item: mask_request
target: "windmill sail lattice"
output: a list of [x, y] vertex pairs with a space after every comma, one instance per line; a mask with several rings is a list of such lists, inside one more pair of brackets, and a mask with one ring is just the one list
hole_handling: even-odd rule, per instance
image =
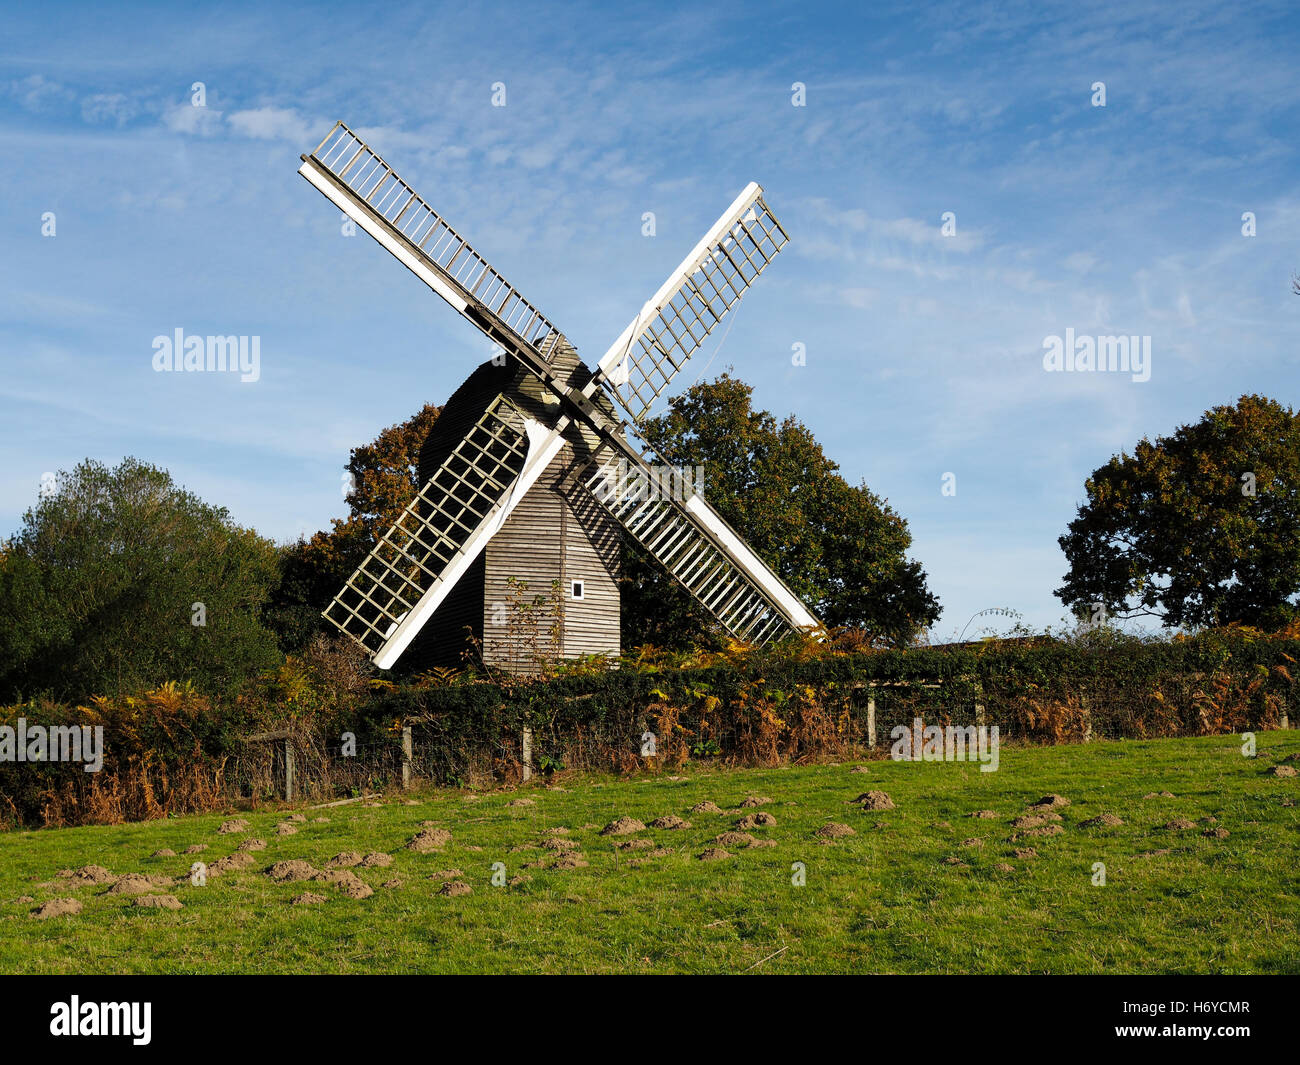
[[382, 537], [324, 612], [324, 617], [380, 659], [415, 608], [456, 561], [475, 547], [475, 535], [510, 499], [527, 462], [529, 441], [525, 418], [508, 400], [502, 399], [490, 406], [463, 440]]
[[751, 183], [619, 337], [598, 363], [606, 381], [633, 422], [639, 424], [708, 335], [789, 240], [785, 230], [764, 203], [759, 185]]
[[498, 342], [520, 354], [537, 346], [558, 330], [368, 146], [340, 121], [310, 156], [304, 156], [300, 172], [445, 299]]
[[638, 425], [722, 318], [786, 244], [789, 236], [764, 202], [760, 186], [750, 183], [612, 345], [592, 373], [583, 368], [554, 325], [341, 121], [302, 163], [300, 173], [442, 298], [512, 356], [541, 391], [541, 409], [530, 399], [527, 414], [504, 393], [496, 396], [323, 613], [330, 622], [362, 645], [382, 668], [393, 664], [567, 442], [597, 456], [579, 477], [579, 491], [586, 493], [737, 638], [760, 645], [818, 622], [794, 593], [699, 495], [642, 499], [619, 483], [610, 491], [608, 470], [615, 464], [624, 476], [653, 475], [643, 453], [625, 433], [608, 399], [614, 399]]
[[[761, 646], [792, 631], [794, 627], [771, 597], [782, 592], [770, 587], [766, 593], [703, 528], [703, 522], [691, 520], [693, 508], [707, 508], [708, 516], [723, 527], [725, 523], [697, 494], [687, 498], [685, 515], [668, 497], [644, 489], [644, 480], [625, 466], [604, 465], [585, 476], [582, 487], [615, 518], [626, 532], [729, 631], [736, 639]], [[802, 606], [785, 588], [787, 612]]]

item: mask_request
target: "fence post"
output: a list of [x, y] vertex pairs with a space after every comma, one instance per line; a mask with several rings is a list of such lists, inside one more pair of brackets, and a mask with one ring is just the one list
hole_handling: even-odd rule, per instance
[[867, 704], [867, 740], [869, 749], [875, 749], [877, 740], [876, 731], [876, 711], [875, 688], [869, 686]]
[[530, 726], [524, 726], [522, 730], [521, 745], [522, 778], [525, 782], [532, 778], [532, 744], [533, 734]]
[[402, 728], [402, 788], [405, 790], [410, 788], [411, 783], [413, 752], [412, 730], [409, 725]]
[[1093, 735], [1092, 720], [1090, 706], [1086, 695], [1080, 695], [1080, 702], [1084, 729], [1083, 742], [1087, 743], [1091, 741]]
[[982, 682], [977, 679], [974, 686], [975, 698], [974, 712], [976, 726], [980, 728], [984, 727], [986, 723], [985, 706], [984, 708]]
[[284, 793], [285, 801], [292, 801], [295, 796], [295, 767], [292, 737], [286, 737], [283, 742], [284, 776]]

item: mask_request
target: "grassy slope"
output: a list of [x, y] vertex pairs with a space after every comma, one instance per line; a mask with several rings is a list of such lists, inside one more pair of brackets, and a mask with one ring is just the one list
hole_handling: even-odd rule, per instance
[[[217, 835], [218, 815], [132, 825], [0, 834], [0, 972], [738, 972], [787, 947], [758, 972], [1300, 972], [1300, 806], [1282, 806], [1283, 797], [1300, 798], [1300, 781], [1262, 775], [1275, 759], [1300, 749], [1297, 733], [1261, 734], [1259, 760], [1244, 759], [1234, 736], [1005, 750], [996, 774], [965, 764], [871, 762], [865, 774], [840, 766], [690, 773], [686, 779], [566, 779], [564, 791], [538, 789], [473, 797], [446, 791], [420, 797], [420, 805], [346, 806], [319, 812], [332, 819], [281, 838], [273, 830], [285, 811], [241, 813], [269, 845], [251, 869], [175, 890], [186, 906], [179, 912], [141, 909], [99, 887], [38, 886], [61, 868], [96, 862], [115, 872], [182, 873], [192, 858], [149, 858], [153, 850], [206, 842], [208, 863], [234, 850], [243, 835]], [[304, 858], [319, 866], [342, 849], [394, 853], [391, 868], [355, 870], [377, 890], [369, 900], [349, 901], [328, 885], [274, 884], [259, 871], [275, 859]], [[694, 857], [739, 815], [688, 814], [704, 798], [728, 808], [750, 793], [769, 796], [778, 825], [753, 832], [778, 841], [775, 849], [732, 849], [732, 859], [706, 863]], [[547, 827], [569, 826], [591, 865], [570, 871], [524, 869], [533, 879], [519, 887], [492, 888], [490, 864], [502, 860], [512, 877], [544, 852], [509, 849], [540, 842]], [[642, 832], [673, 852], [633, 869], [634, 851], [617, 851], [595, 828], [624, 813], [646, 821], [669, 812], [690, 818], [694, 829]], [[1013, 859], [1008, 820], [1047, 791], [1068, 796], [1064, 836], [1030, 841], [1040, 857]], [[80, 916], [29, 920], [21, 896], [76, 896], [86, 904]], [[454, 833], [444, 853], [420, 855], [401, 848], [425, 818]], [[1173, 817], [1209, 817], [1232, 834], [1223, 841], [1159, 828]], [[461, 868], [474, 893], [457, 899], [440, 896], [429, 872]], [[864, 814], [844, 802], [873, 787], [889, 791], [898, 809]], [[811, 833], [831, 819], [852, 824], [858, 834], [826, 846]], [[1081, 828], [1079, 822], [1104, 812], [1124, 818], [1122, 828]], [[289, 906], [288, 899], [307, 889], [331, 896], [322, 906]], [[791, 863], [807, 864], [807, 886], [791, 886]], [[1091, 866], [1105, 862], [1108, 885], [1092, 886]], [[997, 811], [998, 821], [964, 817], [980, 807]], [[1177, 799], [1143, 800], [1144, 793], [1172, 791]], [[521, 794], [537, 800], [534, 806], [508, 807]], [[1140, 852], [1169, 847], [1168, 856], [1139, 858]], [[967, 837], [984, 837], [983, 848], [961, 847]], [[954, 854], [968, 867], [943, 865]]]

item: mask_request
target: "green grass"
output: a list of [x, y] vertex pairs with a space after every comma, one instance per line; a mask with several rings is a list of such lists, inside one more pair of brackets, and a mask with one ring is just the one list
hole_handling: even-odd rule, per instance
[[[685, 770], [681, 779], [568, 777], [560, 785], [473, 796], [447, 791], [389, 798], [379, 807], [352, 805], [305, 813], [332, 819], [280, 838], [274, 829], [287, 810], [239, 812], [269, 845], [250, 869], [175, 890], [182, 911], [145, 910], [98, 887], [70, 887], [55, 871], [92, 863], [122, 872], [183, 874], [193, 858], [150, 858], [154, 850], [207, 842], [207, 863], [233, 851], [245, 834], [219, 835], [220, 814], [129, 825], [0, 834], [0, 971], [11, 973], [380, 972], [758, 972], [1300, 972], [1300, 807], [1282, 803], [1300, 797], [1300, 779], [1264, 775], [1275, 760], [1300, 749], [1300, 735], [1260, 734], [1260, 758], [1244, 759], [1235, 736], [1002, 750], [1000, 771], [982, 774], [974, 764], [870, 762], [862, 774], [845, 765], [737, 771]], [[355, 869], [376, 891], [368, 900], [349, 900], [328, 884], [274, 883], [261, 871], [274, 860], [302, 857], [318, 867], [342, 850], [386, 851], [396, 859], [387, 869]], [[778, 844], [767, 849], [730, 848], [733, 858], [708, 863], [695, 857], [741, 814], [689, 814], [690, 806], [707, 798], [728, 809], [750, 794], [769, 795], [777, 825], [752, 831]], [[597, 829], [621, 814], [647, 821], [670, 812], [689, 818], [694, 828], [639, 832], [672, 852], [633, 868], [636, 851], [617, 851]], [[1048, 791], [1071, 798], [1059, 836], [1011, 844], [1009, 820]], [[522, 869], [548, 852], [532, 849], [552, 826], [568, 826], [590, 865], [572, 870]], [[38, 922], [20, 896], [80, 898], [83, 913]], [[402, 848], [426, 818], [454, 834], [442, 853], [419, 854]], [[866, 814], [845, 802], [871, 788], [888, 791], [897, 809]], [[456, 866], [473, 894], [445, 898], [428, 874]], [[826, 821], [849, 823], [857, 834], [826, 846], [812, 835]], [[518, 887], [492, 887], [491, 864], [533, 877]], [[1124, 818], [1120, 828], [1085, 828], [1079, 823], [1104, 812]], [[308, 889], [330, 897], [324, 905], [290, 906], [287, 900]], [[1166, 831], [1161, 826], [1177, 816], [1199, 822], [1194, 830]], [[1229, 838], [1206, 838], [1202, 817], [1214, 817]], [[794, 862], [806, 865], [806, 887], [791, 886]], [[1107, 885], [1092, 885], [1094, 862], [1105, 862]], [[1038, 858], [1015, 859], [1012, 846], [1035, 846]], [[997, 821], [967, 818], [977, 808], [997, 811]], [[983, 848], [961, 846], [968, 837], [984, 837]], [[535, 799], [533, 806], [509, 807], [520, 796]], [[1164, 789], [1175, 799], [1143, 799]]]

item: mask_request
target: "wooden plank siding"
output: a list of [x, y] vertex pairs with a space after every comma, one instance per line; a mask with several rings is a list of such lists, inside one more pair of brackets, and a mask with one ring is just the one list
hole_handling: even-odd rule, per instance
[[[592, 654], [618, 655], [620, 650], [620, 602], [617, 549], [610, 550], [611, 539], [617, 545], [617, 530], [611, 518], [596, 507], [586, 508], [579, 516], [558, 488], [562, 477], [575, 458], [568, 446], [553, 461], [485, 550], [486, 566], [484, 589], [484, 645], [487, 664], [509, 669], [511, 656], [506, 640], [508, 627], [491, 624], [497, 604], [511, 604], [510, 577], [527, 583], [527, 599], [541, 595], [549, 605], [537, 624], [539, 647], [547, 654], [569, 658]], [[552, 582], [558, 581], [563, 620], [558, 647], [550, 642]], [[573, 580], [584, 582], [584, 599], [574, 600], [571, 592]]]
[[[538, 622], [543, 653], [561, 657], [601, 654], [617, 657], [620, 651], [620, 593], [621, 531], [615, 521], [586, 494], [573, 489], [573, 473], [589, 462], [600, 441], [591, 431], [576, 423], [565, 434], [567, 443], [409, 647], [401, 667], [419, 670], [439, 666], [463, 667], [468, 642], [467, 625], [482, 644], [484, 661], [491, 667], [509, 669], [519, 653], [512, 655], [506, 640], [513, 597], [507, 580], [512, 577], [527, 583], [526, 599], [539, 596], [551, 601], [553, 580], [559, 582], [564, 617], [557, 646], [549, 646], [549, 618]], [[421, 451], [418, 474], [422, 483], [428, 480], [498, 394], [505, 393], [529, 415], [551, 425], [559, 411], [533, 374], [510, 363], [499, 367], [490, 362], [478, 367], [443, 407]], [[589, 373], [573, 349], [562, 337], [552, 360], [558, 372], [573, 375], [580, 385]], [[584, 600], [571, 598], [572, 580], [584, 581]], [[607, 397], [598, 394], [595, 402], [614, 414]], [[508, 624], [493, 624], [502, 614], [504, 606]]]

